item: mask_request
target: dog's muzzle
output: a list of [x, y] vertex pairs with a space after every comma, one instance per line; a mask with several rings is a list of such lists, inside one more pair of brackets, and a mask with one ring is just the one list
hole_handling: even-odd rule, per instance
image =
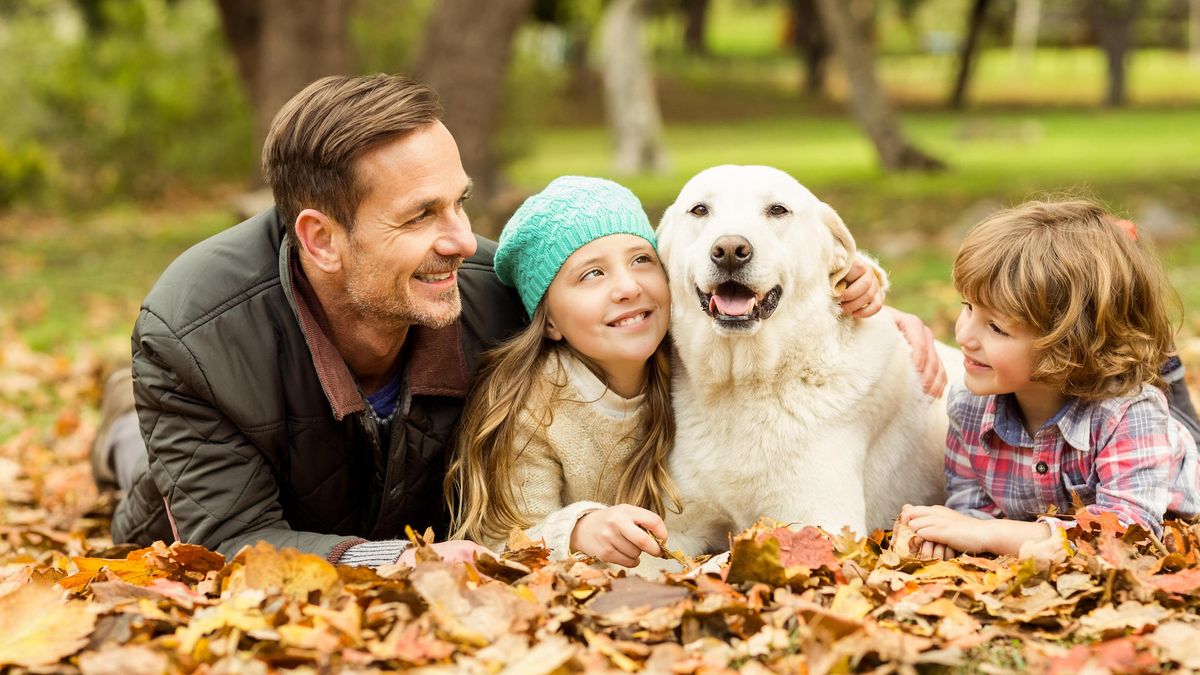
[[776, 286], [764, 294], [760, 295], [750, 288], [735, 281], [726, 281], [719, 284], [710, 292], [706, 292], [697, 287], [696, 291], [703, 311], [722, 326], [734, 329], [748, 328], [760, 321], [769, 318], [778, 306], [782, 291], [781, 286]]

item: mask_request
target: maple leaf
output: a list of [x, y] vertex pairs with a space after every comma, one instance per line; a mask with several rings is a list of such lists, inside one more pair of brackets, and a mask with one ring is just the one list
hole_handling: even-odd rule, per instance
[[799, 582], [809, 577], [811, 572], [824, 568], [833, 572], [835, 579], [841, 581], [840, 563], [833, 550], [833, 543], [825, 533], [818, 528], [807, 526], [797, 531], [781, 526], [773, 529], [753, 528], [734, 539], [727, 579], [732, 582], [747, 581], [758, 581], [778, 586]]
[[227, 587], [231, 593], [236, 593], [242, 589], [257, 589], [265, 591], [279, 591], [296, 600], [307, 600], [312, 592], [326, 593], [339, 584], [340, 579], [336, 568], [323, 558], [290, 548], [279, 550], [261, 540], [253, 547], [248, 546], [239, 551], [233, 561], [238, 567], [230, 576]]
[[78, 601], [67, 601], [65, 592], [61, 588], [41, 583], [31, 582], [0, 598], [0, 666], [11, 665], [30, 667], [52, 664], [80, 650], [95, 627], [96, 615], [89, 611], [85, 603]]
[[1189, 568], [1176, 573], [1151, 576], [1143, 581], [1152, 587], [1167, 593], [1182, 595], [1194, 595], [1200, 588], [1200, 568]]
[[1085, 508], [1076, 510], [1074, 518], [1077, 524], [1085, 531], [1097, 528], [1102, 533], [1119, 535], [1125, 533], [1126, 527], [1120, 523], [1115, 513], [1108, 511], [1102, 511], [1098, 513], [1093, 513]]

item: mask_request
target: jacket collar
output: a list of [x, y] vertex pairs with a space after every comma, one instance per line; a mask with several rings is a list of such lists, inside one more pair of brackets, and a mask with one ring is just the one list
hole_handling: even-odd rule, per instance
[[[316, 373], [336, 419], [340, 421], [348, 414], [362, 412], [367, 407], [364, 396], [347, 364], [330, 339], [324, 313], [292, 250], [289, 237], [285, 234], [279, 251], [279, 271], [285, 295], [295, 315], [311, 354]], [[400, 358], [407, 358], [409, 392], [413, 395], [444, 396], [464, 398], [469, 390], [470, 377], [462, 342], [462, 322], [456, 321], [446, 328], [433, 329], [417, 325], [410, 327], [406, 339], [408, 343]]]

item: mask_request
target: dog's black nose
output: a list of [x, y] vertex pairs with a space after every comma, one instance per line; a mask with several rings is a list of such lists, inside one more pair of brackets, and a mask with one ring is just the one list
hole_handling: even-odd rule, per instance
[[729, 235], [720, 237], [714, 242], [710, 252], [710, 258], [715, 265], [728, 273], [732, 273], [749, 262], [753, 255], [753, 248], [748, 240], [740, 236]]

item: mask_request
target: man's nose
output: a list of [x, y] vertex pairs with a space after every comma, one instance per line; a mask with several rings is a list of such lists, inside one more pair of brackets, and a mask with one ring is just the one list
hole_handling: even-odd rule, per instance
[[454, 256], [465, 258], [473, 256], [477, 249], [477, 241], [471, 229], [469, 219], [464, 211], [449, 216], [435, 245], [435, 250], [440, 254], [447, 257]]

